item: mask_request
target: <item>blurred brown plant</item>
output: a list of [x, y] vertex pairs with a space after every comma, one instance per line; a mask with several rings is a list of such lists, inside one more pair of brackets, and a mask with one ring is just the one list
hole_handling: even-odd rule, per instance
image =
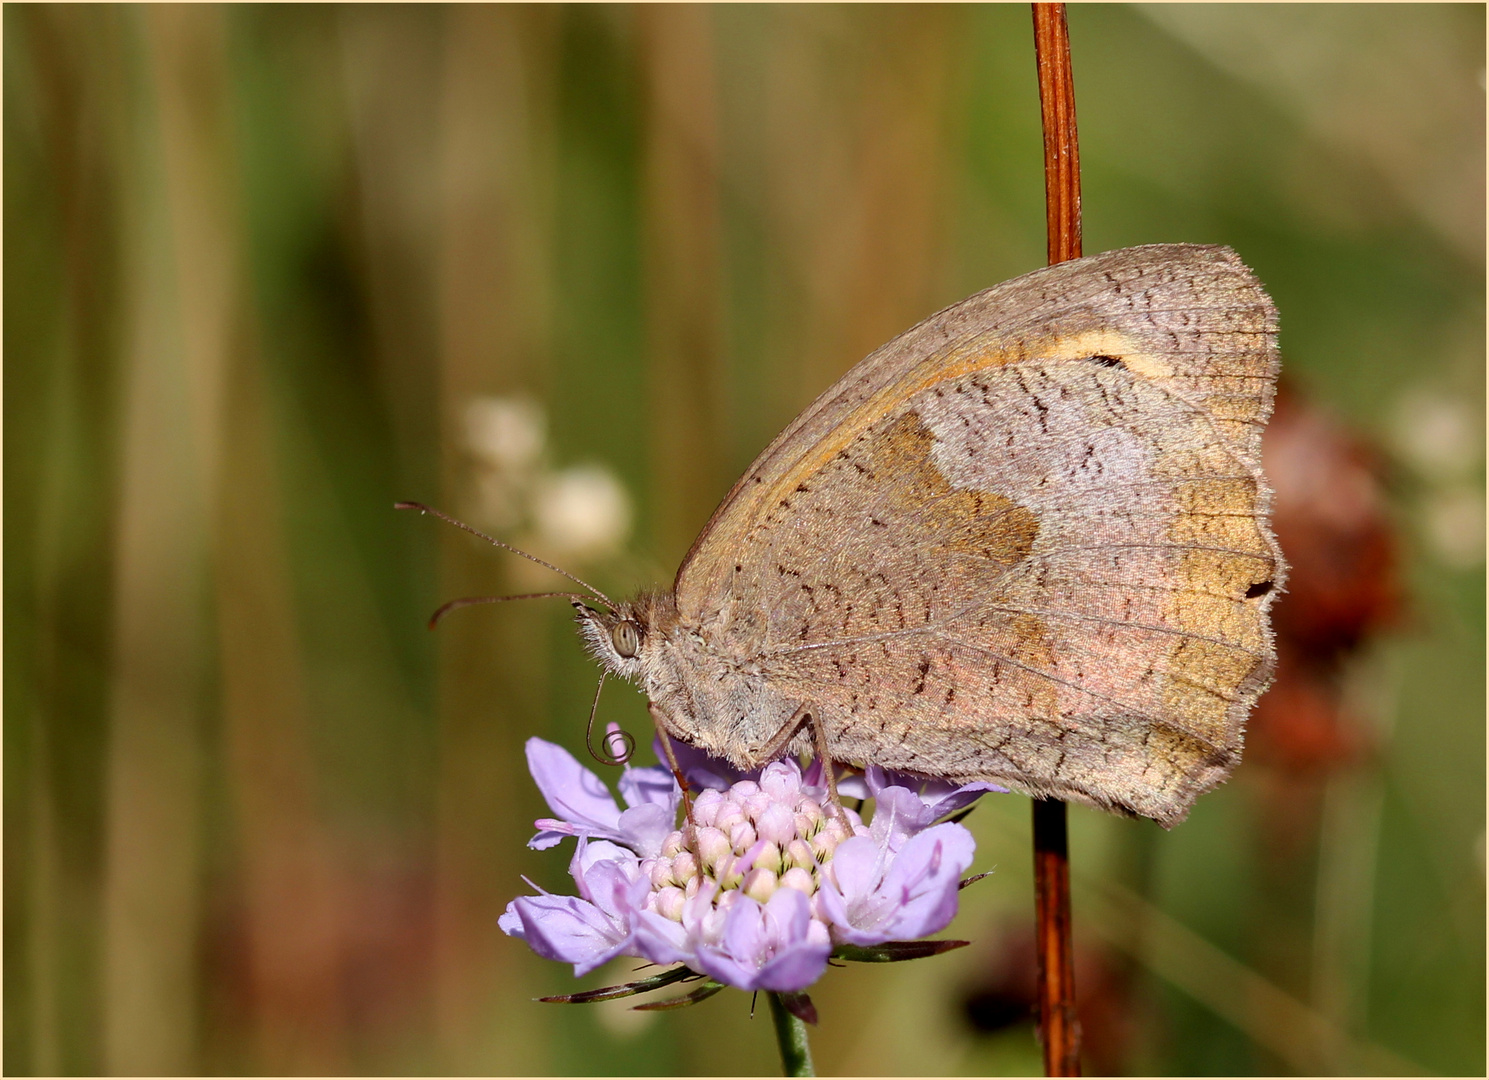
[[[1132, 961], [1101, 943], [1077, 940], [1074, 957], [1077, 1012], [1081, 1029], [1082, 1070], [1084, 1075], [1118, 1075], [1126, 1072], [1137, 1027], [1134, 1009]], [[979, 977], [964, 989], [961, 1000], [966, 1022], [980, 1034], [988, 1035], [1023, 1027], [1034, 1038], [1036, 999], [1036, 959], [1033, 926], [1011, 922], [994, 927], [977, 943]]]
[[1264, 468], [1275, 490], [1274, 528], [1290, 567], [1286, 590], [1272, 609], [1279, 658], [1276, 682], [1260, 700], [1247, 728], [1247, 762], [1293, 772], [1325, 770], [1357, 760], [1371, 749], [1371, 735], [1361, 718], [1352, 715], [1343, 701], [1342, 670], [1372, 636], [1397, 626], [1403, 608], [1397, 540], [1387, 507], [1382, 458], [1365, 439], [1307, 400], [1295, 387], [1285, 383], [1263, 443]]

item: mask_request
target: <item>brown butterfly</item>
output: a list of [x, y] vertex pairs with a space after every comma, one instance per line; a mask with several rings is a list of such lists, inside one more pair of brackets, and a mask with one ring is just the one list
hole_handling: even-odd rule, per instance
[[639, 683], [665, 732], [745, 768], [816, 745], [837, 761], [887, 766], [962, 781], [981, 780], [1177, 824], [1199, 794], [1224, 780], [1240, 757], [1245, 716], [1270, 680], [1275, 660], [1267, 614], [1285, 570], [1267, 521], [1271, 495], [1260, 469], [1260, 443], [1277, 380], [1276, 309], [1254, 276], [1227, 247], [1156, 245], [1114, 251], [1042, 269], [986, 290], [931, 317], [871, 354], [818, 398], [769, 445], [721, 503], [683, 561], [671, 590], [648, 592], [604, 612], [579, 606], [582, 633], [607, 670]]
[[1254, 276], [1228, 247], [1152, 244], [1069, 261], [997, 285], [935, 314], [866, 357], [801, 413], [761, 454], [725, 498], [684, 558], [673, 585], [597, 611], [575, 597], [582, 634], [605, 669], [640, 684], [661, 730], [747, 769], [794, 751], [968, 782], [979, 780], [1174, 824], [1240, 760], [1246, 714], [1273, 677], [1274, 649], [1267, 615], [1286, 569], [1268, 523], [1271, 494], [1259, 467], [1262, 429], [1271, 412], [1278, 367], [1275, 308]]

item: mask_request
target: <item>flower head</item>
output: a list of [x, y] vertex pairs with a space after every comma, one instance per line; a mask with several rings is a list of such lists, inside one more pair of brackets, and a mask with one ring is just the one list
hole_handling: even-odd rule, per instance
[[579, 976], [620, 955], [633, 955], [660, 964], [680, 964], [722, 983], [750, 990], [799, 991], [817, 979], [836, 948], [871, 946], [936, 933], [955, 916], [959, 883], [972, 861], [973, 839], [962, 826], [935, 821], [968, 805], [993, 785], [950, 786], [871, 769], [862, 782], [877, 808], [869, 825], [854, 811], [830, 806], [820, 762], [805, 771], [789, 757], [746, 775], [688, 750], [678, 757], [688, 782], [699, 787], [690, 818], [678, 823], [679, 790], [666, 767], [628, 768], [618, 784], [629, 808], [622, 811], [601, 781], [558, 746], [533, 738], [527, 748], [531, 772], [557, 818], [540, 820], [531, 847], [548, 848], [570, 834], [580, 839], [570, 868], [579, 896], [521, 896], [510, 904], [499, 925], [546, 957], [571, 963]]

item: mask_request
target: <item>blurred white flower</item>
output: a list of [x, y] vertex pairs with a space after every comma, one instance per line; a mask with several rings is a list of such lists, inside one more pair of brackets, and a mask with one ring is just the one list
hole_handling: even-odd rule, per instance
[[544, 449], [547, 431], [546, 415], [538, 404], [527, 397], [479, 397], [468, 402], [465, 414], [467, 448], [484, 464], [505, 472], [518, 472], [536, 467]]
[[1468, 569], [1482, 562], [1485, 555], [1485, 501], [1483, 493], [1464, 487], [1455, 487], [1430, 497], [1425, 508], [1425, 527], [1427, 538], [1436, 554], [1447, 564], [1458, 569]]
[[595, 558], [613, 554], [626, 542], [631, 522], [631, 502], [617, 475], [603, 465], [583, 465], [556, 471], [547, 457], [548, 422], [542, 406], [532, 398], [487, 396], [470, 399], [464, 410], [464, 441], [471, 469], [469, 489], [474, 502], [463, 509], [468, 519], [479, 526], [499, 533], [502, 539], [540, 550], [552, 558]]
[[1393, 419], [1393, 441], [1399, 455], [1425, 481], [1418, 516], [1428, 549], [1443, 563], [1455, 569], [1468, 569], [1482, 564], [1485, 556], [1485, 497], [1476, 474], [1483, 459], [1482, 436], [1475, 416], [1464, 399], [1420, 387], [1404, 396]]
[[619, 479], [605, 466], [589, 464], [572, 467], [540, 478], [534, 493], [533, 515], [540, 537], [556, 549], [577, 556], [593, 556], [614, 551], [624, 542], [631, 524], [630, 500]]
[[1436, 392], [1418, 391], [1403, 398], [1394, 418], [1394, 441], [1401, 457], [1423, 474], [1433, 478], [1455, 477], [1471, 471], [1480, 457], [1481, 445], [1474, 418], [1465, 402]]

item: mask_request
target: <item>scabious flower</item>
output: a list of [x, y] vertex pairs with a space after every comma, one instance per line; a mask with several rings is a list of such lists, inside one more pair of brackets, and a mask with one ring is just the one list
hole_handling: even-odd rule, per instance
[[920, 938], [941, 930], [956, 913], [958, 885], [973, 859], [974, 839], [961, 825], [935, 822], [997, 787], [989, 784], [954, 785], [871, 769], [839, 786], [845, 794], [874, 798], [876, 811], [867, 825], [854, 810], [830, 807], [820, 761], [803, 770], [790, 758], [744, 774], [682, 746], [678, 760], [695, 795], [691, 819], [678, 822], [681, 794], [667, 767], [626, 768], [618, 785], [628, 808], [622, 810], [601, 781], [563, 748], [534, 738], [526, 746], [531, 773], [556, 817], [539, 820], [531, 848], [549, 848], [571, 834], [579, 839], [570, 867], [578, 896], [543, 894], [514, 899], [498, 923], [507, 934], [524, 939], [540, 956], [571, 963], [579, 976], [622, 954], [664, 965], [680, 964], [719, 983], [754, 990], [799, 992], [817, 979], [834, 951]]

